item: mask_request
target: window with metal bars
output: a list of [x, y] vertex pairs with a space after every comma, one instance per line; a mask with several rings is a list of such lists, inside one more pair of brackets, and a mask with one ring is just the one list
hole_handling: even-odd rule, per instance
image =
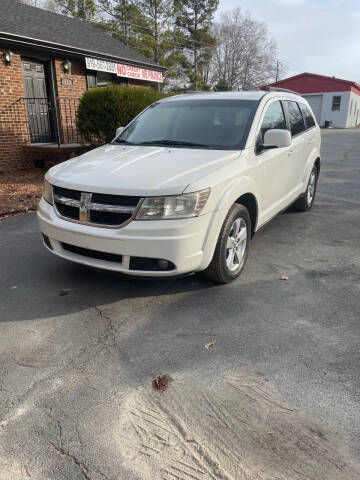
[[332, 99], [332, 111], [340, 111], [341, 103], [341, 96], [333, 96]]

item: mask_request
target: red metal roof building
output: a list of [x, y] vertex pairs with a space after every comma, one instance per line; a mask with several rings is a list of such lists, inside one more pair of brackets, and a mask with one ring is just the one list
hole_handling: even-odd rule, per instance
[[320, 126], [330, 126], [340, 128], [356, 127], [360, 122], [360, 85], [353, 81], [351, 81], [305, 72], [273, 83], [266, 86], [289, 89], [301, 94], [310, 104]]

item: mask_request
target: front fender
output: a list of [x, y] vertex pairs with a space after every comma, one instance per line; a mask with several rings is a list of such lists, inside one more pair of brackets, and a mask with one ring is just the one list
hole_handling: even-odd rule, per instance
[[259, 197], [255, 182], [248, 177], [244, 176], [240, 178], [235, 178], [232, 182], [228, 183], [219, 196], [213, 212], [211, 221], [209, 223], [204, 242], [203, 251], [204, 252], [201, 267], [201, 269], [205, 269], [208, 266], [212, 259], [220, 232], [225, 219], [231, 207], [241, 196], [249, 193], [253, 195], [257, 202]]
[[252, 194], [258, 202], [259, 197], [260, 199], [260, 194], [254, 180], [247, 176], [241, 176], [241, 178], [235, 178], [228, 184], [227, 184], [222, 193], [219, 197], [216, 207], [217, 210], [229, 210], [234, 203], [242, 196], [246, 194]]

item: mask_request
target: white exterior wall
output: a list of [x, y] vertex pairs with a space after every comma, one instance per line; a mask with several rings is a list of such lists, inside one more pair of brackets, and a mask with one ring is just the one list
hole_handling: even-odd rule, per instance
[[[358, 114], [357, 123], [360, 123], [360, 97], [352, 92], [348, 91], [343, 92], [330, 92], [307, 94], [301, 95], [308, 100], [311, 106], [311, 97], [321, 95], [322, 97], [321, 113], [320, 118], [317, 118], [320, 127], [324, 126], [326, 121], [331, 121], [331, 127], [340, 128], [346, 128], [355, 126], [356, 121], [356, 117]], [[341, 96], [340, 111], [332, 111], [332, 102], [334, 96]], [[350, 115], [351, 99], [353, 102], [353, 107], [352, 112]], [[355, 109], [355, 115], [353, 114]]]
[[360, 124], [360, 96], [352, 92], [350, 92], [350, 99], [348, 109], [347, 123], [346, 127], [355, 127]]

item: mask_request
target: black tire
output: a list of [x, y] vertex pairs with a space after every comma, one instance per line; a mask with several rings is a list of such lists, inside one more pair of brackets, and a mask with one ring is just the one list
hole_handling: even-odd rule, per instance
[[[294, 208], [299, 211], [307, 211], [311, 209], [313, 205], [315, 200], [317, 183], [318, 177], [318, 171], [315, 165], [314, 165], [310, 174], [310, 175], [306, 191], [294, 202]], [[308, 190], [312, 188], [312, 180], [314, 178], [313, 192], [311, 196]]]
[[[207, 269], [202, 272], [205, 277], [217, 283], [227, 283], [238, 277], [241, 273], [244, 267], [248, 253], [251, 236], [251, 220], [247, 208], [242, 205], [234, 204], [230, 209], [221, 229], [212, 260]], [[240, 232], [242, 232], [243, 241], [238, 240], [236, 247], [237, 252], [233, 258], [238, 259], [238, 265], [233, 261], [234, 271], [229, 267], [228, 262], [233, 249], [228, 249], [227, 244], [230, 234], [234, 232], [235, 225], [236, 219], [240, 219], [240, 223], [236, 223], [240, 225]], [[243, 243], [246, 237], [246, 244]], [[239, 258], [241, 253], [241, 261]], [[246, 232], [244, 229], [246, 225]]]

